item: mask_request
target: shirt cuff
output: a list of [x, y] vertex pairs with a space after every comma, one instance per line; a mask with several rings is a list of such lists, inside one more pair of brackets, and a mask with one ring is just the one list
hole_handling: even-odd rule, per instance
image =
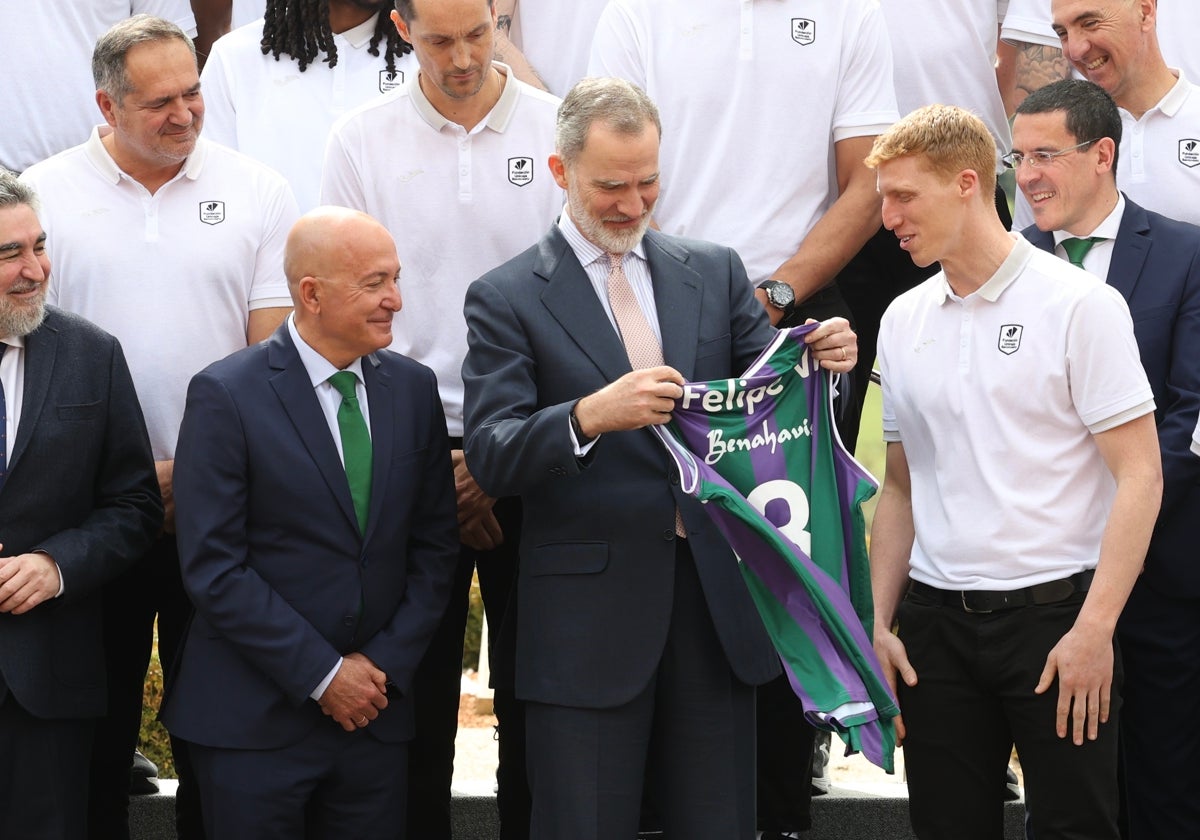
[[312, 699], [319, 702], [323, 695], [341, 667], [344, 658], [339, 657], [338, 661], [321, 682], [317, 686], [310, 695]]

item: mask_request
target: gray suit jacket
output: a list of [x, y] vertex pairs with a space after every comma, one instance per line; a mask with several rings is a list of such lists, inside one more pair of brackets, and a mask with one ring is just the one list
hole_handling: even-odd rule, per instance
[[144, 554], [161, 528], [163, 511], [147, 431], [123, 354], [116, 339], [80, 317], [49, 307], [44, 324], [26, 338], [23, 405], [5, 482], [0, 491], [0, 541], [4, 557], [42, 550], [51, 556], [60, 568], [65, 588], [63, 596], [40, 605], [24, 615], [0, 614], [0, 701], [10, 690], [24, 709], [42, 718], [98, 717], [105, 712], [105, 677], [100, 618], [101, 587]]
[[[659, 441], [646, 429], [603, 435], [584, 460], [575, 457], [567, 420], [574, 402], [631, 371], [625, 351], [570, 246], [555, 225], [535, 246], [476, 281], [468, 291], [465, 307], [470, 349], [464, 365], [467, 462], [480, 484], [492, 496], [521, 495], [524, 513], [518, 588], [516, 691], [521, 698], [562, 705], [601, 708], [627, 703], [649, 683], [663, 651], [671, 611], [675, 553], [674, 510], [680, 508], [716, 632], [734, 673], [747, 684], [761, 684], [779, 673], [778, 661], [745, 586], [734, 555], [698, 503], [680, 490], [678, 477]], [[730, 248], [648, 232], [645, 238], [666, 362], [691, 381], [738, 375], [772, 338], [772, 330], [754, 297], [741, 262]]]

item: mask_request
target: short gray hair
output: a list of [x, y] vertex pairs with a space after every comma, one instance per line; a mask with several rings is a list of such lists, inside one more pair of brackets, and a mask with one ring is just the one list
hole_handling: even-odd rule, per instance
[[108, 30], [97, 42], [92, 55], [92, 72], [97, 89], [105, 92], [120, 105], [132, 88], [126, 69], [127, 53], [138, 44], [176, 39], [187, 45], [194, 59], [196, 54], [193, 42], [177, 25], [164, 19], [145, 14], [139, 14], [121, 21]]
[[19, 181], [16, 175], [0, 166], [0, 208], [4, 208], [21, 205], [25, 205], [36, 211], [38, 207], [38, 200], [36, 194], [32, 188], [23, 182]]
[[589, 130], [594, 123], [600, 122], [618, 133], [633, 136], [640, 135], [648, 122], [654, 125], [661, 139], [662, 129], [658, 108], [643, 90], [623, 79], [590, 77], [582, 80], [571, 89], [558, 109], [555, 138], [556, 152], [567, 165], [573, 164], [584, 148]]

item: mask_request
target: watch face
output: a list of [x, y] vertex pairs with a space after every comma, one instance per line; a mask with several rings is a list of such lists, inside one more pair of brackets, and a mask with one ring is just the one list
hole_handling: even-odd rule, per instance
[[794, 301], [794, 293], [789, 286], [781, 282], [777, 284], [770, 286], [767, 291], [767, 296], [771, 303], [777, 308], [783, 309], [789, 305]]

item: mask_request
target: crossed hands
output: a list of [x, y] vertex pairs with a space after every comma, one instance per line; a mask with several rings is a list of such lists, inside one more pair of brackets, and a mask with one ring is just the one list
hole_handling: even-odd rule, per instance
[[363, 653], [356, 652], [344, 656], [341, 666], [319, 700], [323, 713], [331, 717], [348, 732], [365, 727], [388, 705], [386, 690], [387, 676]]

